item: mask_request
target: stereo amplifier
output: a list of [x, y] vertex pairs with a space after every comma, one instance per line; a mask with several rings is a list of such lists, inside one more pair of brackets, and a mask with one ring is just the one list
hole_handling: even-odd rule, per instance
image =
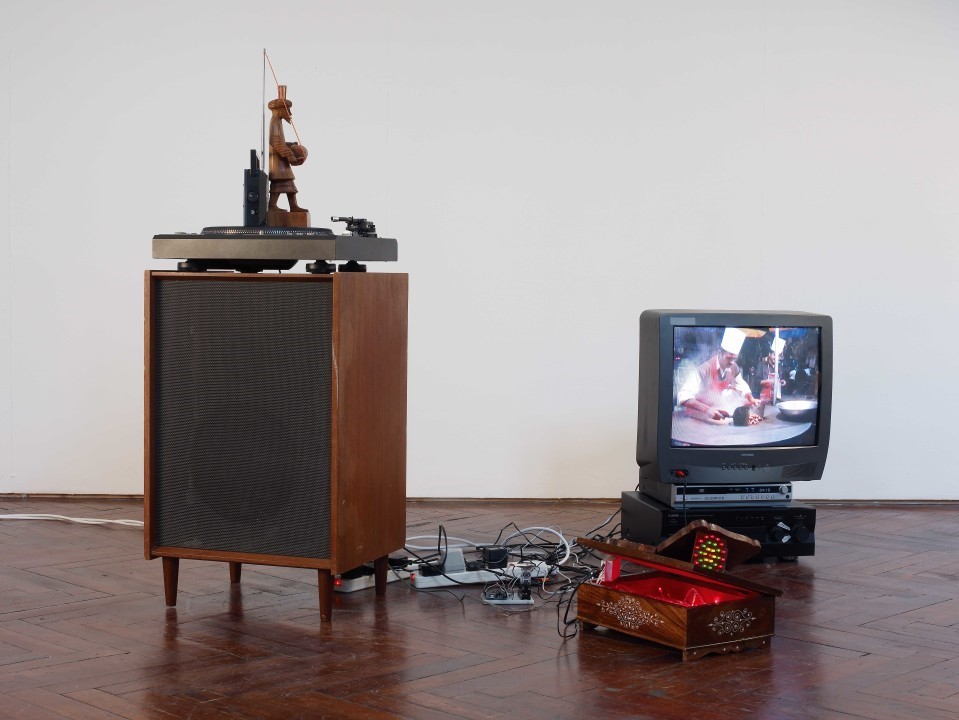
[[814, 556], [816, 511], [813, 507], [794, 503], [786, 506], [746, 506], [694, 507], [674, 508], [646, 495], [634, 491], [622, 493], [622, 537], [631, 541], [655, 546], [693, 521], [700, 519], [759, 541], [763, 545], [759, 558], [794, 559], [799, 556]]

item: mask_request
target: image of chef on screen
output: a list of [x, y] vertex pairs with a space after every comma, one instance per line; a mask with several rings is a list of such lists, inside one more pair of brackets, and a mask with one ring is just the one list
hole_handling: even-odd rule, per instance
[[746, 337], [744, 332], [736, 328], [726, 328], [718, 351], [689, 374], [677, 393], [677, 403], [691, 415], [714, 421], [721, 421], [732, 417], [736, 409], [743, 406], [754, 407], [760, 403], [753, 395], [737, 363], [739, 354]]

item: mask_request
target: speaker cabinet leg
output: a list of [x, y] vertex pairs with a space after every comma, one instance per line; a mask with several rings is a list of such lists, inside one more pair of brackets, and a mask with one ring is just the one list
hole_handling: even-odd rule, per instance
[[320, 616], [321, 622], [331, 622], [333, 599], [333, 576], [330, 570], [319, 569], [318, 572], [318, 587]]
[[241, 576], [241, 572], [242, 564], [239, 562], [229, 562], [229, 568], [230, 580], [231, 584], [235, 584], [240, 582]]
[[383, 556], [375, 559], [374, 564], [375, 595], [379, 596], [385, 596], [388, 577], [388, 556]]
[[167, 606], [172, 607], [176, 605], [176, 598], [178, 582], [178, 578], [179, 558], [171, 557], [163, 557], [162, 562], [164, 586], [165, 600]]

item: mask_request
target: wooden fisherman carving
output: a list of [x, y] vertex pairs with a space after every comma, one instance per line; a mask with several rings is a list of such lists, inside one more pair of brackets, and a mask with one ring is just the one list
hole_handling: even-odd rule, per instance
[[[297, 199], [297, 190], [292, 166], [303, 165], [308, 155], [307, 148], [297, 142], [287, 142], [284, 135], [283, 122], [292, 124], [291, 101], [286, 98], [286, 85], [278, 85], [278, 98], [269, 102], [268, 107], [272, 114], [269, 126], [269, 144], [270, 148], [269, 171], [270, 191], [269, 189], [268, 225], [288, 227], [310, 227], [309, 211], [299, 206]], [[287, 194], [289, 211], [283, 210], [276, 205], [281, 194]]]

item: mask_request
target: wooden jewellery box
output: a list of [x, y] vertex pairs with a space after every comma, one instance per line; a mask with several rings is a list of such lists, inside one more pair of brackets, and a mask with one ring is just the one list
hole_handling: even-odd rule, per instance
[[622, 540], [603, 542], [580, 538], [576, 543], [608, 555], [599, 577], [579, 586], [577, 618], [586, 630], [601, 626], [682, 651], [682, 660], [695, 659], [707, 654], [738, 652], [744, 649], [768, 647], [774, 632], [775, 598], [782, 595], [782, 591], [729, 575], [724, 571], [762, 550], [759, 542], [698, 519], [655, 547]]

